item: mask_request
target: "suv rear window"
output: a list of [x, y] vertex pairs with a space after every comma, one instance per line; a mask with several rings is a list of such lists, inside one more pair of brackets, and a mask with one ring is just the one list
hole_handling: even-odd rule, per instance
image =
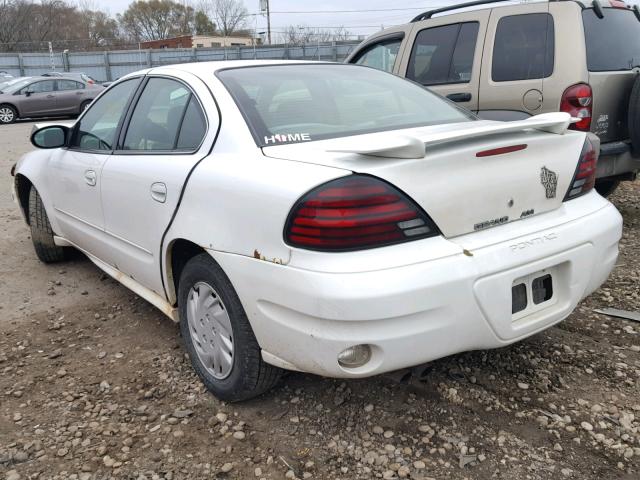
[[433, 85], [451, 83], [468, 83], [471, 79], [473, 61], [479, 27], [479, 22], [469, 22], [442, 26], [425, 29], [418, 33], [410, 58], [406, 77], [424, 85]]
[[630, 70], [636, 66], [640, 66], [640, 23], [632, 11], [610, 8], [606, 8], [602, 19], [598, 18], [592, 9], [582, 10], [587, 53], [587, 62], [588, 70], [593, 72], [604, 71]]
[[555, 37], [553, 17], [546, 13], [537, 13], [509, 16], [504, 17], [499, 20], [496, 32], [493, 54], [492, 79], [496, 82], [547, 78], [553, 73]]

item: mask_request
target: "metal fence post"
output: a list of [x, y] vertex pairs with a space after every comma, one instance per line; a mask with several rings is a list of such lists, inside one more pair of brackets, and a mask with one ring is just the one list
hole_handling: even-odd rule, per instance
[[104, 63], [105, 67], [106, 81], [112, 81], [112, 75], [110, 62], [109, 57], [109, 52], [105, 50], [104, 55]]
[[18, 53], [17, 58], [18, 56], [18, 63], [20, 72], [20, 76], [25, 76], [24, 62], [22, 53]]
[[332, 42], [332, 47], [333, 61], [336, 62], [338, 61], [338, 50], [337, 45], [335, 41]]
[[147, 50], [147, 67], [152, 67], [152, 57], [151, 50]]
[[70, 71], [69, 52], [66, 50], [62, 52], [63, 71], [68, 72]]

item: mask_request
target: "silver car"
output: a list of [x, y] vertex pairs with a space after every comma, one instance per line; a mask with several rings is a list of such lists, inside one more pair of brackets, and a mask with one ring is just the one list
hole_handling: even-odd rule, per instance
[[103, 87], [86, 84], [72, 79], [39, 77], [29, 77], [16, 82], [10, 83], [0, 91], [0, 124], [12, 123], [20, 118], [28, 118], [77, 115], [83, 111], [100, 92], [104, 91]]

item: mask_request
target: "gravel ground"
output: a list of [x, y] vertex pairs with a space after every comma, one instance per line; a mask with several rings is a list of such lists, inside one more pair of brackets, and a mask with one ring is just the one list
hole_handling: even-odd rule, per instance
[[[582, 303], [564, 323], [519, 344], [498, 350], [473, 352], [449, 357], [412, 371], [349, 382], [291, 373], [271, 393], [246, 403], [230, 405], [218, 401], [203, 389], [184, 355], [178, 328], [150, 305], [109, 278], [79, 254], [65, 264], [46, 266], [36, 261], [27, 230], [10, 198], [10, 179], [5, 175], [0, 195], [0, 373], [0, 479], [271, 479], [294, 478], [339, 479], [401, 478], [426, 479], [640, 479], [640, 324], [593, 313], [595, 308], [610, 306], [640, 311], [640, 182], [624, 184], [612, 199], [626, 219], [618, 266], [605, 286]], [[31, 148], [27, 140], [30, 123], [0, 127], [0, 144], [3, 148], [0, 170], [7, 174], [11, 164]]]

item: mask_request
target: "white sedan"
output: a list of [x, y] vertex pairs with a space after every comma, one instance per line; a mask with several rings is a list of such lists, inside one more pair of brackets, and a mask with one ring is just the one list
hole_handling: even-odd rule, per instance
[[569, 128], [573, 119], [561, 112], [508, 123], [483, 121], [414, 83], [367, 67], [335, 64], [251, 61], [203, 63], [154, 68], [128, 75], [103, 92], [73, 126], [49, 125], [35, 130], [31, 142], [40, 149], [21, 158], [15, 170], [15, 196], [31, 229], [36, 254], [44, 262], [62, 261], [69, 246], [81, 250], [99, 267], [179, 323], [189, 357], [205, 385], [219, 398], [233, 402], [256, 396], [274, 385], [284, 369], [348, 378], [365, 377], [426, 362], [461, 351], [501, 347], [539, 332], [568, 317], [579, 301], [604, 283], [616, 260], [623, 221], [615, 208], [593, 190], [599, 142]]

